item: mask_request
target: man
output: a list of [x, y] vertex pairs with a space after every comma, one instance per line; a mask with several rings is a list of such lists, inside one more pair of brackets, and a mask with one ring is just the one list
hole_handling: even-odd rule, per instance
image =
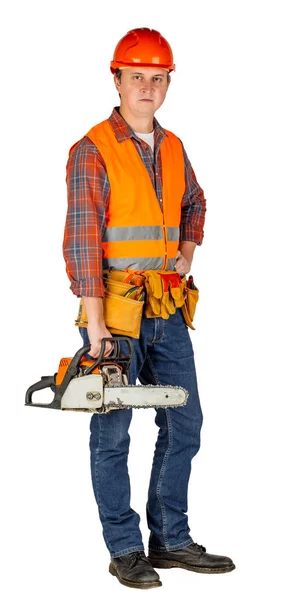
[[[88, 319], [88, 327], [79, 329], [85, 343], [91, 343], [90, 356], [98, 357], [102, 338], [111, 336], [103, 317], [104, 288], [102, 274], [103, 268], [126, 269], [143, 272], [148, 269], [161, 273], [172, 270], [182, 276], [190, 271], [195, 247], [202, 243], [205, 212], [205, 200], [181, 141], [173, 134], [160, 126], [154, 115], [164, 101], [170, 84], [170, 72], [175, 68], [171, 49], [167, 41], [156, 31], [142, 28], [130, 31], [117, 45], [111, 65], [115, 85], [120, 97], [120, 107], [114, 108], [110, 118], [94, 127], [71, 148], [67, 167], [68, 207], [64, 241], [64, 255], [73, 293], [83, 299]], [[232, 571], [235, 567], [230, 558], [207, 554], [205, 548], [192, 540], [187, 519], [187, 493], [192, 459], [199, 450], [202, 415], [198, 393], [192, 345], [182, 311], [178, 309], [167, 318], [142, 316], [139, 339], [133, 339], [134, 355], [130, 370], [130, 383], [135, 383], [138, 378], [142, 384], [165, 384], [182, 386], [190, 392], [187, 405], [177, 408], [156, 409], [155, 422], [159, 428], [150, 481], [147, 506], [147, 520], [150, 531], [148, 559], [145, 555], [139, 524], [141, 518], [130, 506], [130, 484], [127, 465], [130, 438], [128, 432], [133, 410], [115, 410], [108, 414], [92, 415], [90, 444], [92, 481], [105, 541], [111, 557], [109, 570], [123, 584], [131, 587], [146, 588], [161, 586], [161, 581], [153, 567], [162, 568], [178, 567], [199, 572], [216, 573]], [[106, 357], [111, 352], [111, 344], [106, 342]]]

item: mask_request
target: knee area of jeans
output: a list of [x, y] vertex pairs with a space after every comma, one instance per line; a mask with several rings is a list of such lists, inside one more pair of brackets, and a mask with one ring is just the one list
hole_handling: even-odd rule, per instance
[[116, 455], [123, 454], [128, 454], [130, 442], [130, 438], [128, 434], [127, 434], [122, 437], [118, 436], [119, 437], [107, 435], [96, 438], [90, 437], [90, 451], [92, 455], [98, 455], [102, 452], [109, 452]]
[[192, 425], [189, 431], [189, 438], [190, 444], [194, 446], [197, 450], [200, 449], [201, 441], [201, 434], [202, 422], [198, 421]]
[[193, 427], [192, 432], [191, 430], [190, 435], [189, 437], [190, 441], [195, 447], [199, 447], [200, 449], [200, 442], [201, 432], [201, 428], [199, 427]]
[[90, 428], [90, 448], [91, 452], [104, 450], [125, 450], [129, 447], [130, 441], [130, 437], [128, 431], [132, 414], [125, 415], [128, 417], [125, 421], [124, 416], [116, 413], [121, 413], [121, 409], [103, 414], [94, 414], [91, 419]]
[[201, 411], [201, 414], [198, 419], [197, 426], [197, 435], [200, 437], [202, 429], [203, 423], [203, 415]]

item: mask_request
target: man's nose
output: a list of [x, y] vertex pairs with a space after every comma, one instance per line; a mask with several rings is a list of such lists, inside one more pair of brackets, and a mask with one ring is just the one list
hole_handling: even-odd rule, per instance
[[143, 81], [142, 84], [141, 88], [143, 92], [147, 92], [151, 91], [153, 86], [152, 85], [152, 81]]

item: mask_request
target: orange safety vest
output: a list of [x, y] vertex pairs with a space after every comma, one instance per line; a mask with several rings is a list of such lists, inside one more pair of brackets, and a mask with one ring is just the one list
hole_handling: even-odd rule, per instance
[[105, 162], [111, 191], [109, 205], [106, 216], [106, 227], [105, 236], [102, 242], [103, 254], [103, 268], [130, 269], [138, 270], [155, 269], [163, 269], [170, 270], [174, 268], [179, 241], [179, 232], [181, 216], [181, 203], [185, 188], [184, 156], [180, 140], [172, 133], [168, 131], [160, 146], [162, 165], [162, 208], [161, 208], [147, 170], [131, 139], [118, 142], [109, 121], [105, 120], [92, 128], [86, 135], [97, 147]]

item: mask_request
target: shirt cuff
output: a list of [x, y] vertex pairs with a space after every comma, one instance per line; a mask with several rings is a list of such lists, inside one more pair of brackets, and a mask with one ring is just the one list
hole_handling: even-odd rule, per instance
[[104, 286], [102, 278], [96, 277], [95, 278], [85, 279], [77, 281], [72, 281], [70, 288], [74, 295], [78, 297], [83, 297], [81, 296], [90, 297], [104, 297]]
[[190, 241], [196, 243], [197, 245], [201, 245], [203, 241], [204, 234], [203, 230], [197, 230], [195, 229], [191, 230], [191, 226], [189, 224], [188, 229], [188, 230], [182, 227], [180, 230], [180, 235], [179, 242], [188, 241]]

